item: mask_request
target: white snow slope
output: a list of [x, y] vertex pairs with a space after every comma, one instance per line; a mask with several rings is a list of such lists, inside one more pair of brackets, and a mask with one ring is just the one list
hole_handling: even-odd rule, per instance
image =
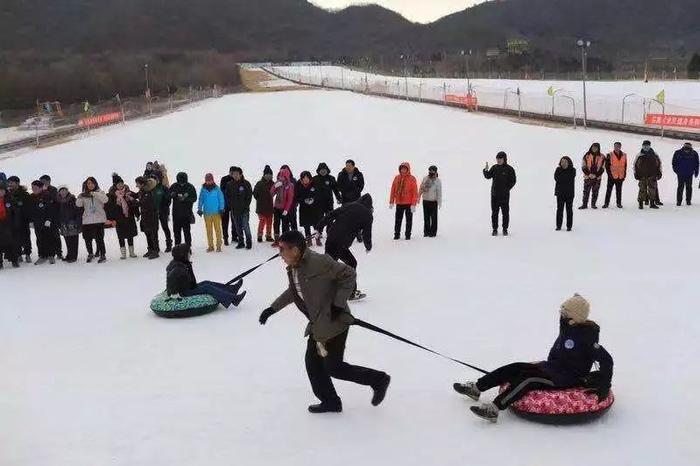
[[[304, 318], [290, 307], [260, 327], [257, 316], [286, 286], [282, 263], [273, 261], [245, 280], [248, 296], [239, 308], [185, 320], [162, 320], [147, 309], [152, 296], [163, 289], [167, 259], [119, 261], [114, 231], [107, 235], [109, 263], [85, 265], [82, 241], [79, 264], [30, 266], [0, 271], [0, 464], [9, 466], [352, 465], [696, 465], [700, 454], [698, 339], [700, 321], [694, 309], [700, 207], [675, 208], [675, 180], [669, 165], [678, 141], [653, 139], [667, 169], [660, 188], [667, 205], [658, 211], [637, 210], [635, 180], [625, 182], [624, 209], [575, 212], [574, 232], [554, 232], [553, 171], [561, 155], [570, 154], [577, 163], [594, 140], [607, 149], [618, 139], [632, 156], [641, 143], [640, 136], [534, 126], [453, 109], [330, 91], [229, 95], [185, 111], [112, 129], [78, 141], [31, 152], [0, 162], [0, 170], [29, 182], [45, 172], [76, 190], [87, 175], [94, 175], [105, 187], [113, 170], [132, 181], [148, 159], [166, 162], [172, 175], [184, 169], [197, 186], [207, 170], [221, 177], [232, 164], [243, 166], [250, 181], [257, 181], [264, 165], [289, 163], [296, 174], [325, 160], [336, 172], [348, 156], [355, 159], [375, 200], [375, 248], [369, 256], [358, 246], [359, 284], [370, 296], [352, 307], [356, 315], [453, 356], [490, 369], [512, 361], [544, 359], [557, 333], [559, 303], [576, 291], [592, 302], [592, 317], [602, 326], [602, 342], [614, 357], [617, 402], [606, 418], [586, 426], [554, 427], [529, 423], [505, 412], [497, 425], [487, 424], [468, 412], [469, 402], [452, 391], [451, 383], [479, 376], [475, 372], [362, 329], [351, 329], [346, 360], [383, 369], [394, 377], [385, 404], [372, 408], [369, 389], [337, 381], [346, 411], [341, 415], [311, 416], [305, 408], [314, 401], [304, 370]], [[413, 241], [392, 241], [393, 212], [388, 209], [388, 188], [400, 162], [408, 159], [420, 177], [433, 162], [439, 166], [445, 192], [438, 239], [421, 238], [422, 212], [417, 211]], [[499, 150], [506, 150], [519, 176], [511, 200], [512, 237], [490, 237], [489, 185], [480, 172]], [[194, 225], [197, 278], [224, 281], [270, 256], [274, 250], [256, 244], [253, 250], [205, 254], [203, 223]], [[137, 249], [145, 251], [142, 235]]]

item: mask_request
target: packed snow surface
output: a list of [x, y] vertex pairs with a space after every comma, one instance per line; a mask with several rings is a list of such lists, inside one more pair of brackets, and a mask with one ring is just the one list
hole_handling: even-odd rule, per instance
[[[264, 165], [290, 164], [295, 176], [325, 160], [336, 173], [347, 158], [355, 159], [375, 200], [374, 250], [368, 255], [356, 244], [360, 287], [369, 297], [351, 308], [359, 317], [458, 358], [489, 369], [509, 362], [543, 360], [557, 334], [559, 303], [577, 291], [592, 302], [592, 318], [602, 326], [601, 342], [615, 358], [614, 388], [618, 400], [606, 418], [585, 426], [554, 427], [528, 423], [506, 412], [494, 426], [469, 413], [470, 402], [452, 391], [451, 383], [477, 378], [476, 372], [359, 328], [351, 329], [346, 360], [388, 371], [393, 378], [385, 403], [372, 408], [369, 389], [337, 381], [345, 410], [341, 415], [312, 416], [306, 410], [313, 398], [304, 370], [303, 316], [290, 307], [259, 326], [258, 316], [286, 286], [284, 267], [277, 259], [244, 280], [248, 295], [240, 307], [186, 320], [163, 320], [147, 309], [150, 299], [163, 289], [168, 258], [119, 260], [115, 233], [108, 231], [108, 263], [86, 265], [83, 242], [78, 263], [0, 270], [0, 370], [0, 464], [9, 466], [352, 465], [696, 465], [700, 454], [698, 333], [700, 322], [695, 308], [700, 207], [675, 207], [675, 180], [669, 162], [680, 141], [651, 139], [666, 168], [659, 187], [666, 205], [658, 211], [636, 209], [636, 183], [630, 175], [624, 186], [624, 209], [576, 211], [573, 232], [554, 232], [553, 172], [561, 155], [571, 155], [577, 164], [592, 142], [598, 141], [607, 152], [618, 139], [632, 159], [643, 139], [636, 135], [530, 125], [455, 109], [330, 91], [232, 95], [158, 118], [118, 126], [72, 142], [26, 153], [0, 162], [0, 172], [19, 175], [25, 184], [45, 173], [76, 191], [86, 176], [94, 175], [106, 190], [113, 170], [131, 182], [149, 159], [166, 163], [171, 177], [184, 170], [197, 187], [207, 171], [219, 177], [238, 164], [252, 183], [260, 178]], [[432, 163], [438, 165], [445, 195], [437, 239], [422, 239], [422, 210], [416, 211], [413, 241], [392, 241], [393, 211], [388, 210], [389, 186], [400, 162], [407, 160], [420, 180]], [[489, 183], [481, 175], [485, 162], [494, 163], [497, 151], [506, 150], [519, 178], [511, 196], [511, 237], [490, 237]], [[203, 221], [193, 226], [195, 246], [194, 265], [198, 278], [224, 281], [274, 254], [270, 246], [254, 244], [254, 250], [205, 254]], [[143, 235], [139, 236], [136, 250], [145, 252]], [[583, 181], [578, 171], [577, 202]]]

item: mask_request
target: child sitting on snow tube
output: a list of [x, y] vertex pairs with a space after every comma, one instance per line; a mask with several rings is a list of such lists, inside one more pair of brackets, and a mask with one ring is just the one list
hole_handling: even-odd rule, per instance
[[[560, 389], [580, 387], [588, 380], [588, 386], [597, 396], [600, 402], [608, 398], [612, 376], [613, 360], [609, 353], [598, 343], [600, 327], [594, 322], [588, 320], [591, 305], [581, 296], [576, 294], [561, 305], [560, 312], [560, 328], [559, 335], [550, 351], [547, 361], [536, 363], [513, 363], [495, 370], [476, 381], [463, 384], [455, 383], [453, 388], [458, 392], [478, 401], [482, 392], [505, 384], [509, 386], [497, 396], [492, 403], [483, 403], [470, 409], [475, 415], [496, 423], [500, 410], [504, 410], [533, 390]], [[588, 377], [594, 362], [599, 362], [600, 368], [596, 377]]]
[[205, 281], [197, 283], [190, 260], [191, 256], [191, 249], [189, 245], [183, 243], [174, 247], [172, 251], [173, 259], [166, 268], [167, 276], [167, 296], [186, 297], [198, 295], [210, 295], [220, 304], [227, 308], [231, 305], [238, 306], [245, 296], [246, 292], [239, 294], [237, 293], [242, 285], [242, 279], [232, 285], [228, 285], [209, 281]]

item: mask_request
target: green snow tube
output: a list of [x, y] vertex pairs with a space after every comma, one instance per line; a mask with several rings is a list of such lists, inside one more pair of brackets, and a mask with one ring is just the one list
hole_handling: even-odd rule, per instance
[[201, 295], [196, 295], [188, 297], [176, 298], [168, 296], [165, 290], [152, 299], [150, 306], [151, 310], [160, 317], [167, 318], [183, 318], [199, 316], [213, 312], [218, 306], [218, 302], [210, 295], [205, 294]]

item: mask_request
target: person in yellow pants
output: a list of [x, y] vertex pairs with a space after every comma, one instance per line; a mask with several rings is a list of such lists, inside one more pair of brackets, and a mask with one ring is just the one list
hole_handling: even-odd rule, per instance
[[200, 191], [198, 203], [198, 212], [199, 217], [204, 216], [208, 245], [207, 252], [214, 252], [214, 232], [216, 236], [216, 251], [221, 253], [222, 239], [222, 228], [221, 215], [225, 208], [224, 198], [223, 193], [220, 188], [214, 181], [214, 176], [210, 173], [205, 174], [205, 181]]

